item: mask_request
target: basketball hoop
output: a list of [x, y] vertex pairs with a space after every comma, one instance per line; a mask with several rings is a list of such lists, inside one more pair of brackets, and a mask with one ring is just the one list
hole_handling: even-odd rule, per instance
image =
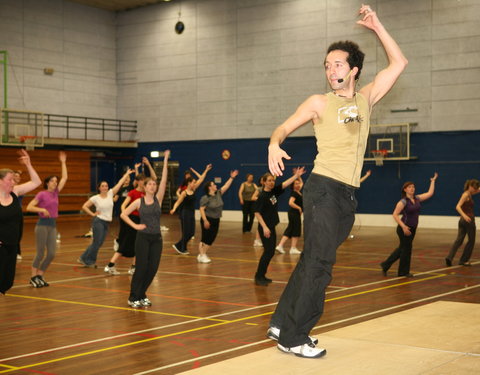
[[35, 142], [35, 141], [37, 137], [35, 136], [20, 136], [19, 139], [22, 144], [24, 144], [27, 151], [31, 151], [34, 150]]
[[382, 150], [372, 150], [371, 152], [375, 161], [375, 165], [378, 166], [383, 166], [383, 162], [388, 153], [388, 151], [384, 149], [380, 149]]

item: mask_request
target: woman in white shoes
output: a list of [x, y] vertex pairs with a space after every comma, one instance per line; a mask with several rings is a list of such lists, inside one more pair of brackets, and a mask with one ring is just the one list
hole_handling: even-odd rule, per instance
[[[160, 227], [161, 207], [166, 188], [168, 172], [168, 160], [170, 153], [168, 149], [164, 154], [164, 160], [161, 179], [157, 191], [157, 184], [155, 179], [147, 178], [144, 185], [145, 192], [144, 196], [132, 202], [121, 214], [121, 219], [137, 231], [135, 242], [136, 270], [132, 277], [130, 295], [127, 303], [133, 308], [146, 307], [151, 306], [151, 302], [146, 295], [146, 291], [157, 273], [160, 261], [163, 245]], [[139, 223], [134, 222], [129, 215], [135, 210], [139, 211]]]
[[[129, 175], [135, 171], [129, 168], [114, 187], [110, 190], [107, 181], [101, 181], [98, 186], [98, 192], [100, 193], [91, 197], [83, 204], [82, 209], [84, 212], [93, 217], [92, 224], [92, 242], [79, 258], [79, 261], [86, 266], [91, 266], [95, 265], [99, 249], [102, 245], [108, 232], [109, 223], [112, 221], [114, 202], [114, 197], [124, 183], [129, 179]], [[91, 210], [92, 206], [95, 206], [95, 211]]]
[[26, 167], [30, 177], [29, 181], [22, 184], [15, 184], [14, 175], [14, 171], [10, 169], [0, 169], [0, 293], [5, 294], [13, 285], [15, 275], [18, 247], [19, 249], [23, 223], [23, 217], [21, 205], [17, 196], [23, 196], [36, 188], [41, 184], [41, 180], [37, 173], [31, 164], [29, 154], [23, 149], [19, 151], [20, 156], [19, 161]]
[[207, 252], [213, 243], [217, 236], [224, 203], [222, 197], [225, 192], [229, 189], [233, 181], [238, 174], [238, 170], [230, 171], [230, 177], [224, 185], [219, 190], [213, 181], [209, 181], [205, 183], [205, 189], [206, 195], [203, 196], [200, 201], [200, 207], [202, 236], [199, 245], [199, 254], [196, 260], [200, 263], [210, 263], [211, 259], [207, 256]]
[[47, 177], [44, 181], [44, 190], [38, 193], [32, 201], [27, 205], [27, 211], [38, 213], [39, 219], [35, 227], [36, 253], [32, 266], [31, 271], [32, 276], [30, 280], [31, 285], [36, 288], [49, 286], [43, 277], [48, 267], [55, 257], [57, 232], [56, 227], [56, 220], [58, 216], [59, 198], [59, 194], [63, 189], [67, 181], [68, 177], [66, 161], [67, 157], [65, 152], [59, 152], [59, 158], [61, 165], [61, 179], [54, 175]]
[[301, 235], [301, 218], [303, 210], [303, 199], [301, 191], [303, 186], [303, 181], [301, 177], [294, 181], [291, 187], [292, 189], [291, 195], [289, 199], [289, 204], [290, 208], [288, 212], [288, 225], [276, 249], [280, 253], [284, 255], [285, 251], [283, 247], [287, 240], [291, 238], [291, 243], [290, 254], [301, 254], [297, 247], [298, 240]]

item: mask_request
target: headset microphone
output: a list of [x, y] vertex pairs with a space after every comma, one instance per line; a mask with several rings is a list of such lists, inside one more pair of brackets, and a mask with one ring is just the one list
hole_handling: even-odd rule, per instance
[[339, 83], [343, 83], [344, 81], [344, 80], [348, 79], [348, 78], [352, 72], [352, 70], [350, 70], [348, 74], [343, 78], [340, 78], [336, 81]]

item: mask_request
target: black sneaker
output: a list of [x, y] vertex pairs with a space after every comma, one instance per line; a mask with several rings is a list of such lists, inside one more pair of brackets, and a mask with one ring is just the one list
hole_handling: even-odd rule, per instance
[[42, 287], [48, 287], [49, 285], [50, 284], [46, 282], [43, 278], [44, 277], [40, 275], [36, 276], [38, 277], [38, 279], [42, 285]]
[[264, 277], [255, 277], [255, 279], [254, 280], [256, 285], [261, 286], [267, 286], [269, 285], [269, 281]]
[[447, 267], [451, 267], [452, 266], [452, 262], [449, 258], [445, 258], [445, 262]]
[[44, 286], [42, 282], [40, 280], [38, 274], [30, 279], [30, 284], [35, 288], [40, 288]]

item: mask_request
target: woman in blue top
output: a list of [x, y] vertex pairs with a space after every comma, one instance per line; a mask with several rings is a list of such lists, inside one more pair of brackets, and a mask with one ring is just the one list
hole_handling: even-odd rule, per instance
[[[145, 195], [139, 199], [134, 200], [121, 214], [121, 218], [129, 225], [137, 231], [135, 242], [136, 270], [132, 277], [130, 295], [127, 303], [134, 308], [138, 308], [144, 306], [151, 306], [151, 302], [146, 295], [146, 291], [157, 273], [160, 261], [163, 245], [160, 227], [161, 206], [165, 192], [168, 173], [168, 160], [170, 153], [168, 149], [164, 154], [164, 160], [162, 174], [159, 186], [157, 192], [157, 181], [151, 178], [146, 178], [144, 183], [145, 189]], [[135, 223], [129, 216], [134, 210], [138, 210], [140, 219], [140, 223]]]
[[402, 198], [397, 204], [393, 213], [393, 217], [398, 224], [396, 232], [399, 238], [400, 244], [381, 265], [383, 275], [387, 277], [387, 272], [394, 262], [400, 259], [398, 271], [398, 276], [413, 277], [410, 271], [411, 256], [412, 250], [412, 245], [418, 224], [418, 220], [420, 209], [420, 202], [424, 201], [433, 196], [435, 187], [435, 181], [438, 176], [437, 172], [430, 180], [430, 185], [429, 189], [426, 193], [415, 195], [415, 186], [413, 182], [409, 181], [404, 184], [402, 188]]

